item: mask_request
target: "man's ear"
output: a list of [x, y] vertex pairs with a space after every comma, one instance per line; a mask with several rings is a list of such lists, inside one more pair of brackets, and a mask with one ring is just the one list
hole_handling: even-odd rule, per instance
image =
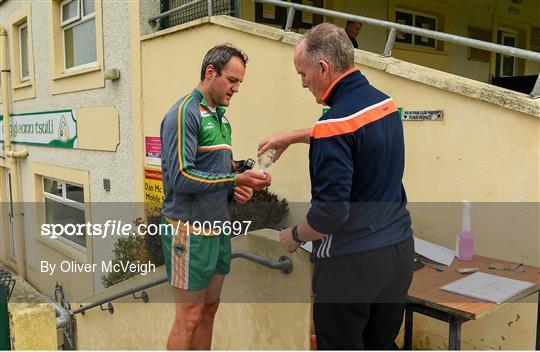
[[216, 71], [214, 66], [211, 64], [207, 66], [205, 72], [205, 77], [208, 78], [213, 78], [211, 77], [215, 76]]
[[320, 59], [319, 64], [321, 71], [322, 75], [328, 75], [330, 71], [330, 68], [327, 62]]

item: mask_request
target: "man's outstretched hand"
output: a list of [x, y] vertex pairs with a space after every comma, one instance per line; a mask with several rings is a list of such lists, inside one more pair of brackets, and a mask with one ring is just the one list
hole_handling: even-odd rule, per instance
[[267, 187], [271, 185], [271, 175], [266, 172], [260, 172], [252, 170], [249, 170], [237, 175], [236, 178], [236, 187], [248, 187], [255, 190], [260, 190]]
[[259, 143], [258, 150], [258, 156], [262, 155], [265, 152], [270, 149], [276, 150], [276, 154], [273, 158], [273, 162], [276, 162], [284, 151], [287, 149], [291, 142], [289, 141], [288, 132], [282, 132], [273, 134], [265, 139]]
[[270, 149], [276, 150], [276, 154], [273, 158], [273, 162], [276, 162], [287, 148], [294, 143], [304, 143], [309, 144], [310, 140], [310, 129], [306, 129], [300, 130], [275, 133], [265, 139], [259, 143], [258, 150], [258, 156], [262, 155], [265, 152]]

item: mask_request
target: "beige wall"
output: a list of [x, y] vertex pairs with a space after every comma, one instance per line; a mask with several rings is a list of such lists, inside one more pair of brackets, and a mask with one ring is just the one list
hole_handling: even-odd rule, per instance
[[[392, 59], [382, 60], [377, 55], [358, 51], [357, 56], [358, 65], [370, 82], [393, 97], [406, 110], [444, 110], [444, 121], [404, 122], [406, 138], [406, 169], [404, 181], [410, 199], [415, 231], [424, 238], [453, 248], [460, 225], [460, 206], [458, 202], [466, 196], [473, 202], [473, 228], [476, 233], [476, 253], [539, 265], [538, 251], [539, 235], [535, 202], [539, 202], [539, 160], [540, 104], [505, 90]], [[160, 35], [142, 38], [142, 78], [144, 135], [158, 135], [161, 117], [180, 96], [191, 91], [197, 83], [201, 60], [206, 50], [215, 44], [228, 41], [245, 50], [250, 57], [245, 80], [227, 112], [233, 127], [233, 145], [236, 158], [255, 157], [257, 143], [271, 132], [312, 126], [322, 110], [307, 90], [302, 89], [292, 64], [293, 45], [299, 36], [234, 19], [217, 17], [209, 24], [202, 20], [188, 30], [171, 29]], [[500, 310], [489, 318], [464, 325], [464, 344], [470, 348], [533, 348], [535, 305], [516, 304]], [[309, 201], [309, 183], [306, 145], [292, 146], [272, 169], [273, 179], [272, 191], [292, 202]], [[426, 318], [417, 318], [415, 324], [416, 347], [443, 348], [447, 329], [444, 324], [437, 324]], [[295, 211], [290, 218], [299, 218], [303, 211]], [[189, 47], [191, 55], [185, 55], [184, 47]], [[163, 57], [164, 50], [171, 54]]]
[[[261, 349], [283, 349], [304, 350], [309, 348], [309, 336], [311, 315], [309, 285], [311, 269], [307, 256], [301, 258], [290, 255], [295, 270], [288, 275], [261, 266], [243, 259], [233, 259], [231, 273], [225, 282], [220, 307], [215, 322], [212, 349], [256, 350]], [[175, 313], [172, 294], [168, 283], [146, 290], [150, 300], [146, 305], [140, 301], [134, 301], [131, 296], [114, 303], [114, 314], [103, 312], [97, 307], [87, 311], [85, 315], [76, 314], [77, 324], [77, 348], [110, 350], [114, 349], [133, 350], [146, 349], [150, 350], [165, 349], [167, 339]], [[281, 248], [277, 239], [278, 231], [260, 231], [233, 239], [233, 250], [246, 250], [260, 256], [274, 260], [287, 253]], [[82, 302], [91, 302], [133, 286], [148, 282], [165, 275], [164, 267], [160, 267], [156, 272], [145, 277], [139, 276], [107, 289], [96, 295], [85, 298]]]

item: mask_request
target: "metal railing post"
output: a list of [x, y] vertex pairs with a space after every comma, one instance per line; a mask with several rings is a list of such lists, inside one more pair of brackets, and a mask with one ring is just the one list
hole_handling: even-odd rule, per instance
[[291, 28], [293, 23], [295, 13], [295, 9], [291, 7], [288, 10], [287, 20], [286, 22], [285, 29], [283, 29], [287, 32], [290, 31]]
[[384, 51], [382, 55], [384, 57], [391, 57], [392, 50], [394, 45], [397, 33], [397, 31], [395, 28], [391, 28], [386, 45]]
[[213, 2], [212, 0], [208, 0], [207, 2], [208, 6], [208, 15], [210, 18], [213, 14]]

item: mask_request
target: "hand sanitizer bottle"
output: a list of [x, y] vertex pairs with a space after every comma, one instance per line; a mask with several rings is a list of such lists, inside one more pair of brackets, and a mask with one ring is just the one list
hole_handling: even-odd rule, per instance
[[269, 149], [261, 155], [260, 156], [258, 160], [259, 168], [261, 172], [265, 172], [272, 164], [273, 163], [273, 159], [276, 153], [276, 149]]
[[456, 251], [456, 255], [458, 259], [467, 261], [472, 259], [474, 255], [474, 235], [471, 229], [471, 220], [470, 211], [471, 205], [469, 201], [464, 199], [462, 202], [463, 206], [462, 215], [462, 228], [457, 236]]

